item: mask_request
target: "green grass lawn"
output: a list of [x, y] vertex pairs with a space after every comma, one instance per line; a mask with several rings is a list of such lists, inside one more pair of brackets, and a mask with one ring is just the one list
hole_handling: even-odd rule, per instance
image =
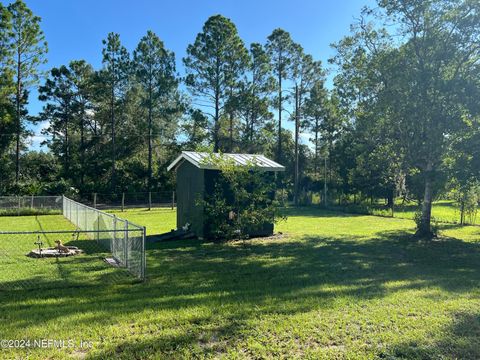
[[[0, 231], [41, 231], [72, 230], [72, 233], [62, 234], [45, 234], [41, 235], [29, 234], [16, 234], [0, 235], [0, 292], [16, 289], [35, 291], [34, 290], [82, 286], [86, 283], [97, 284], [102, 284], [108, 281], [133, 282], [132, 278], [124, 271], [112, 268], [102, 260], [110, 254], [93, 240], [85, 235], [73, 236], [74, 226], [61, 215], [0, 217]], [[82, 255], [65, 258], [45, 258], [41, 259], [31, 258], [26, 256], [31, 250], [37, 248], [36, 242], [41, 241], [43, 248], [56, 246], [55, 240], [60, 240], [66, 244], [78, 247], [84, 251]]]
[[118, 210], [108, 212], [114, 214], [123, 219], [128, 220], [136, 224], [147, 227], [147, 236], [164, 233], [176, 228], [176, 210], [172, 210], [169, 208], [155, 208], [151, 210], [144, 208], [138, 209], [128, 209], [123, 212]]
[[[480, 228], [442, 225], [442, 239], [428, 243], [415, 241], [410, 237], [415, 227], [411, 220], [342, 214], [306, 208], [287, 210], [288, 220], [276, 226], [284, 235], [274, 238], [222, 244], [178, 241], [149, 245], [147, 257], [147, 282], [142, 284], [126, 284], [107, 281], [89, 281], [90, 274], [62, 288], [0, 290], [0, 339], [73, 339], [77, 345], [81, 340], [93, 341], [93, 349], [33, 349], [3, 350], [2, 357], [111, 359], [248, 358], [419, 358], [480, 358], [480, 247]], [[147, 227], [150, 235], [174, 228], [174, 212], [166, 210], [147, 211], [135, 210], [118, 215]], [[28, 218], [10, 218], [1, 223], [27, 227]], [[75, 277], [78, 264], [64, 264]]]
[[[454, 202], [450, 200], [441, 200], [435, 202], [432, 207], [432, 215], [435, 219], [437, 221], [441, 223], [450, 223], [455, 224], [460, 223], [460, 210]], [[361, 206], [352, 205], [340, 206], [336, 206], [334, 207], [344, 211], [351, 212], [365, 213], [382, 216], [391, 216], [391, 209], [387, 209], [384, 204], [373, 204], [375, 205]], [[418, 204], [414, 203], [410, 203], [402, 204], [402, 200], [397, 200], [395, 208], [395, 217], [406, 219], [413, 219], [416, 213], [420, 208]], [[471, 224], [480, 225], [480, 217], [476, 216], [471, 217], [467, 216], [465, 220], [466, 223]]]

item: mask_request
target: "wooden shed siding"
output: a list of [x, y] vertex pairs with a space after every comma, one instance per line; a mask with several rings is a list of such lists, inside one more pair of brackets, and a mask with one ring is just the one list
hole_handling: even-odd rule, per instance
[[178, 167], [177, 172], [177, 228], [181, 228], [187, 223], [191, 223], [191, 229], [198, 237], [203, 237], [204, 233], [203, 224], [203, 205], [198, 203], [197, 198], [203, 199], [204, 193], [204, 170], [198, 168], [188, 162], [185, 162]]

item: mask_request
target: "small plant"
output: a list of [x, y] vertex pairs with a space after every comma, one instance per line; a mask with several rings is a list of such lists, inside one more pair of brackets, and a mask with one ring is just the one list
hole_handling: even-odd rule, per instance
[[454, 198], [460, 209], [460, 224], [474, 224], [475, 222], [478, 209], [478, 205], [480, 201], [480, 185], [476, 182], [470, 182], [454, 191]]

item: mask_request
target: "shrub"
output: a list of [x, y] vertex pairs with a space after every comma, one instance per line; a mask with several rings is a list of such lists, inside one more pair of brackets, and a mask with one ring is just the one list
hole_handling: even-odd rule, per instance
[[253, 161], [245, 166], [238, 166], [230, 159], [218, 154], [211, 154], [205, 161], [211, 163], [215, 163], [220, 169], [219, 175], [215, 182], [213, 194], [204, 200], [196, 200], [203, 204], [207, 223], [210, 229], [209, 234], [214, 240], [245, 239], [253, 232], [260, 229], [267, 223], [275, 223], [284, 218], [279, 214], [279, 203], [275, 198], [275, 182], [272, 173], [266, 173], [260, 170]]

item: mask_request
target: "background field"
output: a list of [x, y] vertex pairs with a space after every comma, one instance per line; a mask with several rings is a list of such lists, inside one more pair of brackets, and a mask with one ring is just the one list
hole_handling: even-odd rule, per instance
[[[409, 220], [345, 214], [304, 208], [286, 210], [289, 219], [276, 227], [284, 234], [274, 238], [222, 244], [178, 241], [150, 245], [147, 252], [147, 282], [143, 284], [127, 284], [107, 281], [97, 282], [97, 272], [85, 271], [76, 263], [61, 264], [78, 279], [75, 284], [53, 289], [46, 287], [39, 292], [21, 288], [0, 292], [0, 335], [10, 338], [55, 338], [93, 341], [94, 349], [7, 350], [5, 357], [58, 358], [69, 356], [92, 359], [119, 358], [175, 358], [208, 357], [261, 358], [379, 358], [480, 358], [480, 255], [479, 250], [480, 228], [442, 224], [442, 239], [428, 243], [415, 241], [411, 237], [415, 224]], [[147, 227], [149, 235], [169, 230], [175, 226], [175, 212], [163, 209], [150, 212], [143, 210], [128, 211], [119, 215]], [[18, 227], [36, 221], [34, 217], [0, 220]], [[41, 223], [47, 224], [50, 218], [42, 216]]]
[[[434, 203], [432, 207], [432, 215], [437, 222], [444, 223], [456, 224], [460, 223], [460, 209], [454, 201], [448, 200], [439, 200]], [[390, 208], [387, 208], [385, 204], [377, 202], [372, 205], [368, 204], [358, 205], [349, 204], [345, 205], [332, 205], [331, 208], [333, 210], [351, 213], [374, 215], [387, 217], [391, 217], [392, 213]], [[400, 199], [396, 201], [394, 209], [394, 218], [410, 219], [414, 219], [415, 214], [421, 207], [417, 204], [412, 202], [403, 204], [403, 203]], [[465, 216], [465, 224], [476, 225], [480, 225], [480, 219], [476, 214], [472, 214], [472, 216]]]

